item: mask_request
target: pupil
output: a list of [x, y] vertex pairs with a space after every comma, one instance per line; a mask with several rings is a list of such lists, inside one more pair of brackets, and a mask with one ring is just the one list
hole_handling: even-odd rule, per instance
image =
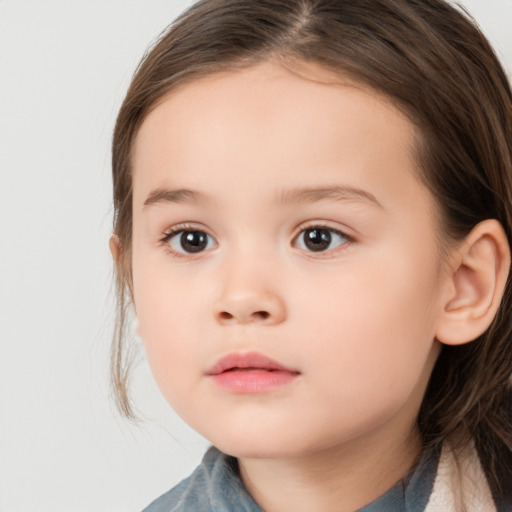
[[189, 231], [181, 233], [180, 241], [184, 250], [191, 253], [199, 252], [205, 249], [207, 245], [207, 236], [204, 232], [198, 231]]
[[330, 246], [332, 238], [331, 234], [329, 230], [316, 228], [312, 229], [306, 230], [304, 234], [305, 244], [310, 250], [315, 251], [321, 251], [326, 249]]

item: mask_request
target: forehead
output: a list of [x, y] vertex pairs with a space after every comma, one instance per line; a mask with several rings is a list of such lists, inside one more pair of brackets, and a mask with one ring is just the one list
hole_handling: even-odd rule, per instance
[[[350, 118], [351, 114], [361, 115], [365, 113], [374, 116], [375, 125], [380, 120], [393, 123], [395, 130], [400, 129], [405, 137], [414, 132], [414, 127], [389, 98], [366, 85], [341, 74], [337, 74], [314, 63], [291, 63], [285, 67], [276, 61], [266, 61], [251, 67], [210, 74], [191, 82], [179, 86], [156, 103], [143, 123], [135, 140], [135, 153], [145, 141], [145, 132], [149, 131], [148, 125], [162, 129], [171, 129], [179, 124], [181, 129], [187, 125], [211, 130], [211, 138], [222, 128], [222, 123], [235, 119], [246, 122], [245, 127], [256, 127], [257, 122], [267, 133], [270, 122], [275, 123], [292, 124], [297, 121], [305, 127], [305, 123], [318, 120], [328, 128], [327, 122], [334, 120], [338, 129], [351, 122], [354, 129], [359, 128], [354, 117]], [[313, 109], [318, 113], [317, 120], [308, 117]], [[335, 119], [336, 114], [341, 112], [348, 122], [339, 117]], [[244, 115], [251, 115], [250, 123], [243, 119]], [[280, 108], [275, 108], [278, 103]]]
[[[361, 187], [370, 175], [375, 189], [387, 184], [395, 188], [396, 193], [407, 194], [411, 186], [418, 186], [414, 154], [416, 129], [406, 116], [387, 99], [366, 86], [313, 65], [297, 67], [292, 71], [274, 62], [266, 62], [250, 68], [211, 75], [181, 87], [171, 93], [153, 109], [142, 125], [135, 141], [133, 157], [135, 203], [141, 202], [150, 189], [172, 184], [174, 188], [191, 188], [195, 185], [221, 189], [234, 181], [246, 183], [248, 191], [258, 190], [270, 183], [275, 187], [323, 185], [322, 181], [343, 180], [345, 185]], [[399, 169], [403, 175], [393, 181]]]

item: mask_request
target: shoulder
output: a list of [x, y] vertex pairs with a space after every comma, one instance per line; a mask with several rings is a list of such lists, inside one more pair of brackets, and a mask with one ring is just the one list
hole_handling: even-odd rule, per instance
[[236, 459], [226, 455], [212, 446], [206, 453], [201, 463], [189, 477], [150, 504], [143, 512], [228, 512], [234, 510], [242, 512], [260, 512], [261, 508], [255, 503], [245, 489], [238, 474]]

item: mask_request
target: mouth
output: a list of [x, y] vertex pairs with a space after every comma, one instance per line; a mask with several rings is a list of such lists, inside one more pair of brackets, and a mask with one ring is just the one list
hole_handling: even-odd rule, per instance
[[268, 392], [294, 381], [301, 373], [297, 370], [286, 366], [264, 355], [254, 352], [241, 354], [237, 353], [228, 354], [215, 363], [206, 373], [216, 385], [225, 391], [237, 394], [255, 394]]

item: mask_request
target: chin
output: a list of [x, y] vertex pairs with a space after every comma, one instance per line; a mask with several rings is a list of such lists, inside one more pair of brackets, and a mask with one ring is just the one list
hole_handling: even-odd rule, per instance
[[283, 450], [282, 447], [268, 446], [268, 443], [262, 443], [264, 446], [255, 446], [254, 443], [246, 442], [245, 445], [234, 444], [229, 442], [224, 443], [216, 443], [215, 446], [223, 452], [231, 456], [242, 459], [276, 459], [289, 458], [298, 455], [296, 450]]
[[295, 437], [291, 436], [289, 430], [284, 433], [275, 431], [273, 432], [267, 431], [261, 431], [258, 436], [247, 432], [238, 435], [231, 432], [226, 435], [208, 437], [212, 444], [223, 452], [236, 458], [257, 459], [282, 459], [298, 457], [312, 453], [318, 448], [309, 443], [305, 443]]

